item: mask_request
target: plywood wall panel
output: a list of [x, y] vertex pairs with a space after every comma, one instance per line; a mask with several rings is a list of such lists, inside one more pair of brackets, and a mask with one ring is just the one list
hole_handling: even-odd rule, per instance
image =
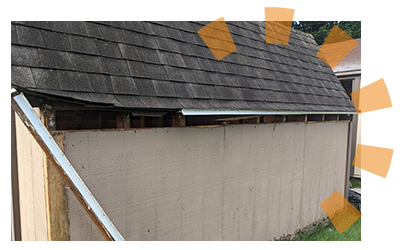
[[[16, 138], [17, 154], [19, 186], [20, 198], [21, 233], [21, 239], [31, 241], [43, 241], [47, 240], [47, 224], [45, 190], [44, 161], [43, 151], [42, 150], [18, 116], [16, 116]], [[39, 113], [38, 109], [34, 110]]]
[[[215, 128], [164, 128], [115, 131], [102, 131], [70, 132], [65, 136], [66, 154], [83, 178], [108, 215], [127, 240], [268, 240], [293, 232], [297, 229], [307, 225], [324, 215], [319, 207], [322, 198], [329, 194], [335, 188], [343, 191], [345, 167], [345, 148], [347, 144], [347, 124], [337, 123], [283, 123], [279, 124], [237, 125]], [[89, 239], [100, 240], [101, 234], [94, 224], [84, 219], [84, 210], [69, 192], [70, 206], [70, 231], [71, 240]], [[89, 223], [91, 230], [82, 231]]]

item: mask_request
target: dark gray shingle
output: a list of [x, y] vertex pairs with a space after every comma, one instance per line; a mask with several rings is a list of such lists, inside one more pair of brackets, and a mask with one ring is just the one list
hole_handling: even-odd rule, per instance
[[174, 89], [177, 96], [177, 97], [182, 98], [193, 98], [192, 90], [191, 89], [189, 85], [185, 83], [177, 82], [171, 82], [171, 85], [172, 83]]
[[87, 73], [87, 75], [92, 86], [94, 92], [99, 93], [114, 93], [113, 88], [111, 81], [111, 77], [108, 75], [101, 74], [97, 74]]
[[141, 61], [142, 59], [138, 52], [137, 51], [136, 47], [134, 46], [123, 44], [119, 44], [119, 47], [118, 44], [116, 50], [118, 50], [117, 54], [118, 52], [120, 55], [122, 51], [122, 54], [123, 58], [137, 61]]
[[56, 70], [37, 68], [32, 68], [31, 71], [37, 88], [46, 89], [59, 90], [60, 86], [57, 72]]
[[39, 67], [41, 66], [39, 57], [38, 50], [37, 48], [26, 47], [20, 46], [12, 46], [11, 49], [11, 64], [14, 65], [21, 65], [33, 67]]
[[59, 71], [57, 71], [60, 84], [60, 90], [70, 91], [83, 92], [93, 92], [93, 90], [90, 82], [88, 76], [84, 73], [69, 71], [57, 70]]
[[120, 106], [124, 108], [128, 108], [137, 109], [146, 108], [146, 105], [141, 101], [139, 96], [123, 95], [115, 95], [115, 99], [122, 105]]
[[11, 25], [11, 44], [17, 44], [18, 42], [16, 30], [15, 25]]
[[168, 80], [168, 77], [164, 68], [162, 65], [152, 64], [144, 64], [145, 67], [147, 71], [149, 77], [153, 79], [164, 80]]
[[70, 53], [69, 55], [75, 67], [75, 69], [82, 71], [96, 73], [108, 73], [107, 68], [106, 68], [102, 58], [98, 56], [80, 54], [74, 53]]
[[174, 40], [167, 38], [159, 37], [161, 38], [151, 40], [157, 42], [157, 48], [162, 49], [160, 50], [168, 51], [172, 52], [179, 53], [179, 48], [178, 50], [177, 44]]
[[12, 66], [11, 69], [11, 84], [13, 85], [20, 86], [24, 88], [34, 88], [36, 87], [35, 82], [32, 76], [31, 70], [32, 69], [28, 67]]
[[12, 50], [12, 85], [49, 95], [124, 108], [177, 109], [185, 107], [211, 109], [250, 109], [320, 111], [354, 111], [354, 106], [329, 66], [316, 57], [318, 47], [309, 35], [292, 29], [289, 46], [267, 45], [264, 40], [265, 30], [263, 22], [226, 22], [238, 50], [218, 61], [197, 33], [207, 22], [130, 22], [107, 21], [103, 22], [13, 22], [11, 30]]
[[83, 22], [73, 21], [71, 22], [70, 23], [70, 32], [73, 34], [84, 36], [87, 36], [86, 26]]
[[113, 76], [111, 76], [111, 81], [113, 88], [113, 90], [115, 94], [134, 95], [138, 95], [139, 93], [134, 81], [133, 78], [129, 77]]
[[73, 70], [75, 69], [70, 58], [69, 54], [70, 53], [51, 50], [43, 49], [39, 49], [38, 52], [42, 67], [50, 68], [63, 69]]
[[52, 49], [66, 51], [70, 51], [71, 49], [69, 38], [69, 36], [65, 34], [57, 32], [54, 32], [43, 30], [42, 29], [41, 34], [44, 40], [44, 42], [47, 48]]
[[183, 59], [180, 54], [165, 52], [168, 61], [171, 66], [186, 67], [187, 67]]
[[137, 47], [137, 51], [140, 56], [142, 60], [142, 61], [150, 63], [158, 64], [159, 62], [158, 56], [156, 50], [141, 47]]
[[121, 29], [120, 29], [113, 27], [102, 25], [98, 25], [99, 28], [102, 35], [105, 40], [116, 42], [120, 42], [124, 43], [125, 42], [123, 34]]
[[34, 46], [41, 47], [45, 47], [45, 45], [43, 40], [39, 29], [17, 25], [16, 27], [16, 31], [19, 44], [24, 45]]
[[146, 79], [134, 78], [135, 84], [139, 92], [139, 95], [144, 96], [157, 96], [154, 86], [153, 81], [149, 79]]
[[154, 83], [155, 90], [158, 96], [169, 97], [177, 97], [177, 95], [173, 86], [171, 82], [167, 81], [163, 81], [153, 80], [153, 85]]
[[78, 36], [71, 36], [73, 35], [69, 36], [70, 40], [71, 48], [72, 51], [77, 52], [88, 54], [100, 55], [98, 54], [100, 54], [95, 43], [93, 38], [82, 37]]
[[120, 47], [119, 48], [118, 43], [109, 42], [101, 40], [97, 40], [96, 38], [95, 43], [100, 54], [102, 56], [117, 58], [122, 58]]
[[136, 77], [145, 77], [145, 78], [149, 77], [149, 74], [147, 72], [147, 70], [141, 62], [132, 61], [128, 61], [128, 66], [130, 73], [131, 76]]
[[70, 24], [69, 22], [59, 21], [49, 21], [48, 23], [51, 30], [52, 30], [56, 32], [66, 33], [70, 33]]
[[184, 80], [179, 71], [178, 68], [168, 66], [164, 66], [166, 72], [168, 76], [168, 79], [171, 81], [182, 81]]
[[128, 68], [127, 62], [126, 60], [107, 58], [103, 58], [103, 60], [106, 66], [109, 73], [113, 75], [129, 76], [130, 74], [130, 72]]

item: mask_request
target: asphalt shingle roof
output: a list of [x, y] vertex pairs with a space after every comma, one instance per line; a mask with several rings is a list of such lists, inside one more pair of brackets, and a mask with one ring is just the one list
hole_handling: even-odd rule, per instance
[[100, 105], [111, 105], [117, 108], [178, 110], [183, 109], [273, 110], [288, 111], [354, 111], [354, 106], [330, 67], [315, 56], [319, 49], [312, 36], [292, 29], [289, 45], [270, 45], [265, 43], [265, 29], [264, 22], [226, 22], [230, 31], [237, 50], [218, 62], [196, 31], [209, 22], [172, 22], [12, 22], [11, 31], [11, 42], [12, 86], [21, 89], [65, 99]]
[[355, 41], [359, 44], [337, 65], [336, 65], [334, 69], [333, 69], [335, 73], [340, 73], [356, 71], [360, 71], [361, 69], [361, 38], [355, 39]]

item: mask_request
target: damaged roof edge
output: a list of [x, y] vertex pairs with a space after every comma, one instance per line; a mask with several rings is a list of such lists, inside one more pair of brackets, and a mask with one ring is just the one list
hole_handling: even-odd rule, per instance
[[264, 110], [212, 110], [192, 109], [183, 109], [179, 112], [186, 116], [189, 115], [293, 115], [316, 114], [349, 114], [347, 115], [358, 114], [355, 112], [345, 112], [325, 111], [327, 112], [321, 111], [276, 111], [270, 110], [272, 111]]

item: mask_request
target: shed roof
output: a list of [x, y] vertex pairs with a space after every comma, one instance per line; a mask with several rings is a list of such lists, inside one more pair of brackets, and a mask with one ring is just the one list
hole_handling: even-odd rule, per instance
[[230, 31], [237, 50], [218, 62], [196, 31], [210, 22], [171, 22], [12, 22], [11, 30], [12, 44], [12, 86], [20, 89], [68, 100], [72, 100], [94, 105], [142, 110], [179, 110], [183, 109], [218, 110], [263, 110], [286, 111], [319, 111], [354, 112], [354, 106], [330, 67], [316, 57], [319, 48], [311, 35], [292, 29], [288, 45], [270, 45], [265, 43], [265, 22], [226, 22]]
[[359, 39], [354, 39], [358, 44], [354, 49], [350, 51], [350, 52], [333, 70], [336, 74], [341, 73], [345, 73], [356, 72], [361, 71], [361, 38], [357, 38]]

